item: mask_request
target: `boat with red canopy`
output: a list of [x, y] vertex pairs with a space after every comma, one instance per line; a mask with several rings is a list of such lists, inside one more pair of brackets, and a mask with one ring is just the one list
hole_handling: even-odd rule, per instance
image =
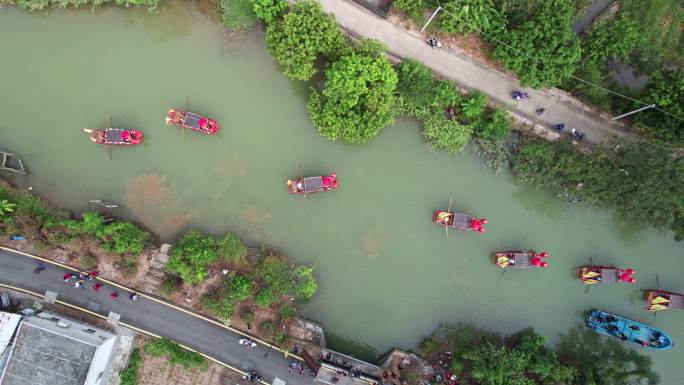
[[493, 257], [493, 263], [502, 268], [533, 268], [537, 267], [546, 268], [549, 264], [543, 260], [549, 256], [547, 252], [536, 253], [533, 251], [504, 251], [495, 253]]
[[432, 222], [437, 225], [442, 226], [449, 229], [453, 229], [463, 231], [467, 231], [484, 232], [485, 230], [484, 225], [488, 223], [487, 218], [478, 218], [467, 214], [455, 212], [448, 210], [434, 210], [432, 218]]
[[338, 188], [337, 176], [334, 172], [327, 176], [301, 177], [297, 179], [287, 181], [288, 191], [291, 194], [302, 195], [333, 190]]
[[665, 291], [657, 289], [649, 289], [646, 293], [646, 298], [647, 310], [655, 312], [669, 309], [684, 310], [684, 295], [678, 293]]
[[172, 124], [184, 128], [186, 128], [206, 134], [211, 135], [215, 135], [219, 129], [219, 125], [216, 121], [191, 112], [172, 109], [168, 111], [168, 115], [166, 118], [166, 124], [171, 125]]
[[99, 144], [117, 146], [131, 146], [141, 144], [144, 137], [143, 133], [134, 129], [127, 130], [127, 129], [112, 128], [100, 129], [85, 129], [84, 127], [83, 131], [88, 134], [90, 134], [90, 138], [92, 142]]
[[577, 268], [577, 276], [585, 285], [606, 284], [612, 284], [620, 282], [634, 283], [637, 281], [632, 277], [635, 271], [632, 269], [622, 269], [609, 266], [587, 265]]

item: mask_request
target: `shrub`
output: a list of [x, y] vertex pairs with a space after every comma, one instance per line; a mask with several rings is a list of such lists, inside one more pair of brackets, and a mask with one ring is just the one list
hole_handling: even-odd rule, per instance
[[371, 140], [385, 127], [394, 122], [394, 93], [397, 83], [397, 76], [384, 53], [384, 49], [379, 43], [372, 41], [363, 41], [351, 55], [347, 55], [329, 65], [326, 70], [326, 84], [322, 92], [313, 90], [307, 105], [313, 124], [325, 138], [332, 140], [343, 139], [350, 143], [365, 143]]
[[149, 233], [139, 228], [131, 222], [115, 222], [105, 226], [98, 231], [96, 235], [103, 243], [103, 247], [106, 251], [115, 253], [120, 255], [132, 253], [137, 254], [141, 254], [149, 238]]
[[237, 306], [251, 296], [254, 284], [250, 278], [242, 275], [235, 275], [230, 282], [215, 294], [208, 294], [202, 297], [201, 302], [204, 309], [211, 314], [216, 316], [226, 323], [233, 315]]
[[271, 321], [263, 321], [259, 326], [259, 328], [264, 334], [267, 338], [271, 338], [275, 337], [276, 329], [277, 329], [273, 322]]
[[462, 151], [470, 138], [473, 128], [469, 125], [460, 123], [457, 119], [452, 118], [448, 118], [443, 114], [438, 115], [431, 115], [424, 120], [423, 134], [427, 142], [428, 148], [435, 149], [444, 150], [451, 153], [458, 153]]
[[306, 300], [311, 299], [317, 288], [317, 284], [313, 275], [313, 267], [309, 266], [304, 266], [296, 267], [283, 256], [270, 255], [261, 261], [256, 266], [254, 272], [255, 277], [263, 282], [263, 287], [257, 294], [255, 300], [256, 304], [263, 307], [267, 307], [278, 301], [284, 296], [289, 296]]
[[174, 275], [167, 275], [162, 283], [160, 287], [160, 295], [165, 298], [170, 298], [178, 289], [182, 283], [182, 280], [178, 277]]
[[0, 217], [2, 217], [10, 214], [13, 213], [16, 207], [16, 204], [9, 201], [9, 200], [5, 199], [1, 199], [0, 202]]
[[293, 307], [288, 303], [285, 303], [280, 309], [280, 318], [283, 320], [288, 320], [296, 316], [297, 314], [296, 309]]
[[155, 357], [159, 357], [167, 355], [170, 367], [179, 364], [185, 369], [192, 368], [197, 368], [205, 371], [208, 367], [207, 363], [203, 357], [198, 353], [187, 350], [183, 348], [179, 345], [166, 338], [160, 338], [160, 339], [149, 341], [145, 344], [144, 349], [145, 353]]
[[222, 17], [223, 23], [229, 30], [245, 31], [251, 28], [258, 20], [252, 5], [252, 0], [219, 0], [219, 6], [222, 12]]
[[83, 220], [81, 226], [82, 232], [88, 234], [95, 235], [102, 232], [105, 226], [104, 219], [101, 214], [93, 212], [84, 212], [82, 215]]
[[480, 30], [486, 32], [500, 29], [505, 25], [505, 21], [492, 0], [460, 0], [450, 2], [444, 5], [445, 12], [439, 17], [439, 25], [441, 30], [448, 33], [462, 33], [467, 34], [470, 32]]
[[173, 248], [171, 252], [171, 257], [167, 266], [167, 270], [177, 273], [185, 283], [192, 286], [201, 282], [208, 276], [208, 266], [217, 261], [219, 257], [217, 244], [213, 237], [202, 234], [195, 230], [191, 230]]
[[474, 133], [478, 138], [489, 141], [498, 141], [504, 139], [509, 133], [511, 126], [510, 118], [507, 112], [497, 107], [493, 110], [486, 113], [483, 117], [473, 124]]
[[139, 381], [138, 373], [139, 369], [142, 364], [142, 360], [139, 348], [135, 348], [132, 353], [130, 357], [128, 365], [125, 369], [121, 371], [120, 378], [120, 385], [138, 385]]
[[287, 9], [288, 5], [286, 0], [251, 0], [254, 12], [257, 17], [267, 23], [271, 23], [284, 14]]
[[233, 234], [227, 234], [224, 238], [220, 239], [217, 243], [218, 251], [219, 256], [223, 259], [235, 262], [241, 261], [244, 257], [246, 250], [246, 248], [242, 241]]
[[254, 311], [250, 308], [248, 307], [244, 307], [240, 313], [240, 317], [245, 323], [250, 324], [255, 321], [255, 315]]

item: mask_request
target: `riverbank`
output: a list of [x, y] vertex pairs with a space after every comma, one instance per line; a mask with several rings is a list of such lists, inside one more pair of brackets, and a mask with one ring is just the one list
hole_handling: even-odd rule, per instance
[[44, 257], [83, 271], [97, 271], [101, 276], [138, 290], [170, 299], [180, 305], [218, 318], [227, 324], [235, 324], [254, 334], [282, 345], [287, 339], [287, 329], [296, 328], [296, 301], [310, 301], [318, 286], [312, 274], [314, 269], [309, 266], [298, 266], [280, 253], [257, 247], [246, 248], [240, 240], [229, 234], [219, 241], [195, 231], [190, 232], [174, 246], [164, 245], [159, 249], [149, 239], [148, 233], [129, 222], [120, 222], [113, 218], [94, 212], [83, 212], [83, 220], [72, 219], [72, 213], [56, 210], [32, 191], [19, 191], [0, 179], [0, 200], [3, 204], [0, 226], [0, 245]]

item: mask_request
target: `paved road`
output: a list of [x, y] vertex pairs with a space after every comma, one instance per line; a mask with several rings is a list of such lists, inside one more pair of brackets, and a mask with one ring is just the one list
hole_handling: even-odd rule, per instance
[[[66, 271], [47, 263], [47, 269], [39, 275], [32, 272], [38, 265], [34, 259], [18, 254], [0, 250], [0, 282], [42, 294], [47, 290], [57, 292], [60, 300], [88, 309], [88, 301], [99, 304], [101, 309], [97, 312], [105, 316], [111, 311], [121, 314], [121, 321], [155, 334], [168, 337], [179, 343], [189, 346], [218, 360], [244, 371], [255, 370], [264, 377], [265, 381], [271, 383], [276, 376], [290, 384], [304, 385], [313, 383], [312, 377], [295, 373], [289, 375], [287, 369], [288, 361], [281, 352], [260, 345], [254, 348], [247, 349], [238, 343], [241, 336], [224, 328], [154, 301], [141, 297], [136, 301], [129, 300], [127, 292], [104, 285], [97, 293], [92, 288], [93, 283], [89, 282], [85, 290], [75, 288], [72, 283], [65, 283], [62, 279]], [[108, 296], [114, 290], [119, 291], [120, 297], [114, 301]]]
[[[485, 66], [458, 52], [444, 48], [432, 49], [424, 42], [423, 37], [417, 36], [403, 28], [392, 24], [359, 5], [349, 0], [320, 0], [325, 11], [334, 13], [338, 22], [342, 27], [356, 35], [381, 40], [388, 48], [390, 53], [398, 57], [416, 59], [430, 67], [439, 75], [471, 89], [479, 90], [501, 103], [509, 105], [519, 114], [533, 121], [549, 127], [562, 122], [569, 129], [573, 127], [585, 132], [587, 141], [594, 142], [603, 141], [613, 136], [621, 136], [627, 134], [613, 123], [589, 113], [565, 100], [560, 91], [556, 89], [546, 90], [525, 90], [530, 96], [530, 100], [514, 103], [510, 95], [513, 90], [521, 89], [517, 80], [499, 71]], [[546, 108], [542, 117], [537, 117], [535, 111], [539, 108]]]

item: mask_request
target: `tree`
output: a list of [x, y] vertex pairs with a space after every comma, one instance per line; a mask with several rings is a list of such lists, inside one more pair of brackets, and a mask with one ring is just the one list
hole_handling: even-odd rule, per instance
[[268, 49], [279, 64], [283, 66], [285, 75], [291, 78], [302, 80], [308, 80], [316, 73], [315, 62], [319, 55], [333, 57], [344, 47], [345, 41], [336, 23], [333, 15], [324, 13], [319, 3], [311, 0], [302, 0], [293, 4], [290, 11], [280, 20], [273, 22], [268, 26], [266, 40]]
[[467, 33], [479, 30], [486, 32], [496, 29], [500, 29], [505, 25], [505, 21], [492, 0], [460, 0], [447, 3], [443, 5], [444, 13], [440, 15], [439, 24], [441, 30], [448, 33]]
[[13, 203], [6, 199], [1, 199], [0, 202], [0, 217], [4, 216], [10, 213], [14, 212], [16, 205], [17, 204]]
[[574, 11], [572, 2], [568, 0], [548, 0], [537, 2], [536, 8], [527, 13], [528, 18], [519, 23], [509, 23], [509, 28], [498, 34], [498, 38], [514, 49], [498, 43], [491, 56], [517, 74], [522, 85], [536, 88], [551, 87], [559, 84], [565, 79], [572, 75], [580, 59], [580, 47], [578, 38], [572, 30]]
[[395, 99], [394, 93], [397, 83], [397, 75], [384, 54], [384, 48], [378, 43], [371, 41], [362, 41], [351, 55], [346, 55], [329, 65], [325, 72], [326, 76], [326, 84], [322, 92], [314, 90], [309, 99], [308, 108], [313, 124], [325, 138], [332, 140], [343, 139], [350, 143], [366, 143], [376, 136], [380, 130], [394, 122], [393, 112]]
[[396, 0], [391, 4], [396, 8], [410, 16], [410, 17], [416, 21], [420, 21], [422, 18], [422, 14], [428, 4], [427, 4], [426, 0]]
[[577, 368], [577, 372], [572, 382], [566, 384], [583, 385], [654, 385], [658, 383], [659, 377], [657, 373], [653, 371], [651, 358], [642, 354], [635, 350], [623, 347], [619, 342], [602, 336], [578, 324], [562, 337], [557, 346], [558, 355], [563, 363]]
[[254, 11], [257, 17], [267, 23], [271, 23], [284, 14], [287, 9], [287, 4], [286, 0], [251, 0]]
[[[650, 78], [642, 95], [642, 99], [655, 104], [660, 108], [666, 110], [675, 117], [653, 109], [646, 110], [632, 116], [635, 122], [648, 128], [656, 137], [666, 140], [680, 143], [684, 141], [684, 106], [684, 69], [664, 69], [653, 74]], [[634, 108], [642, 107], [643, 105], [634, 104]]]
[[470, 376], [481, 385], [535, 385], [534, 381], [526, 376], [525, 371], [529, 358], [529, 356], [523, 352], [516, 350], [510, 350], [505, 347], [496, 347], [490, 343], [486, 343], [473, 351], [464, 354], [463, 358], [468, 361], [471, 366]]

